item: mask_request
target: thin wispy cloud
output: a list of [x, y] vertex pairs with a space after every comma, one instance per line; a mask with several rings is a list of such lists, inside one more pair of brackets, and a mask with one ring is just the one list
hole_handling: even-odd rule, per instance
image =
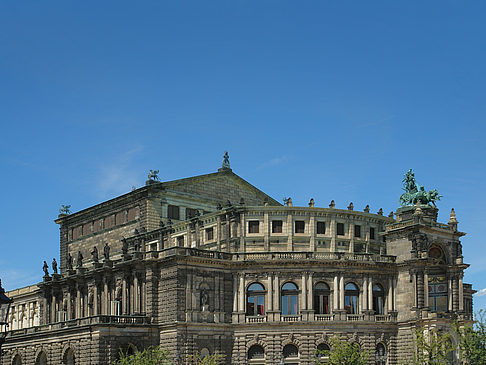
[[475, 292], [475, 296], [480, 297], [485, 296], [486, 294], [486, 288], [484, 288], [480, 290], [476, 293]]
[[287, 161], [288, 160], [287, 156], [283, 155], [283, 156], [273, 158], [262, 163], [257, 169], [258, 170], [276, 166], [281, 164]]
[[112, 161], [107, 162], [100, 166], [99, 170], [98, 178], [95, 184], [97, 195], [101, 198], [106, 198], [111, 196], [129, 192], [132, 186], [139, 186], [143, 178], [139, 172], [135, 165], [135, 160], [138, 154], [143, 150], [143, 146], [137, 146], [123, 153]]

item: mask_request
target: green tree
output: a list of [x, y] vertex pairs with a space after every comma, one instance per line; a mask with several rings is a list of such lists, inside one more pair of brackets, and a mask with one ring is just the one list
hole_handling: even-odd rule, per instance
[[416, 329], [415, 336], [416, 334], [416, 351], [413, 358], [413, 365], [436, 365], [453, 364], [453, 355], [454, 347], [452, 341], [451, 332], [443, 331], [421, 327]]
[[162, 349], [158, 346], [152, 346], [140, 351], [136, 352], [135, 354], [131, 354], [125, 353], [120, 349], [120, 359], [114, 362], [115, 365], [160, 365], [171, 364], [170, 357], [170, 351]]
[[[346, 339], [335, 336], [330, 339], [331, 350], [327, 351], [316, 351], [317, 359], [317, 364], [338, 365], [364, 365], [368, 364], [369, 356], [370, 358], [369, 352], [361, 350], [359, 344], [356, 342], [350, 342]], [[327, 359], [320, 359], [321, 356], [327, 357]]]
[[461, 327], [456, 324], [456, 330], [459, 335], [460, 343], [461, 357], [466, 364], [479, 365], [486, 364], [486, 333], [485, 312], [481, 310], [476, 314], [474, 324]]
[[[140, 351], [139, 351], [134, 354], [130, 354], [120, 351], [120, 359], [114, 362], [114, 365], [179, 365], [178, 361], [175, 364], [171, 357], [170, 351], [166, 349], [163, 349], [159, 346], [152, 346]], [[188, 356], [180, 363], [184, 365], [218, 365], [223, 364], [225, 356], [221, 354], [217, 354], [202, 356], [198, 353]]]

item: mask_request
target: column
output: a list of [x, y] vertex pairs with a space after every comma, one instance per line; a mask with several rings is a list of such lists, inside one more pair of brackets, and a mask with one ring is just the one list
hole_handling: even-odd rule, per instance
[[238, 291], [239, 299], [239, 306], [238, 311], [242, 313], [245, 311], [244, 306], [245, 293], [244, 286], [244, 275], [240, 275], [239, 286], [239, 293]]
[[240, 247], [238, 251], [241, 252], [246, 252], [246, 243], [245, 239], [247, 230], [247, 227], [244, 213], [241, 213], [240, 218], [240, 232], [241, 230], [240, 239]]
[[307, 304], [307, 281], [306, 274], [305, 271], [302, 275], [302, 283], [301, 298], [300, 303], [301, 301], [301, 310], [306, 310]]
[[368, 292], [367, 294], [368, 286], [368, 279], [365, 275], [363, 279], [362, 298], [362, 307], [363, 311], [368, 310]]
[[369, 276], [368, 289], [368, 308], [369, 310], [373, 310], [373, 279], [371, 275]]
[[276, 273], [274, 277], [274, 284], [273, 288], [274, 294], [274, 311], [280, 311], [280, 302], [279, 297], [280, 289], [278, 273]]
[[134, 299], [133, 302], [134, 303], [133, 307], [134, 313], [139, 313], [139, 290], [138, 277], [137, 273], [134, 274], [133, 285], [134, 285], [133, 294]]
[[336, 222], [334, 216], [331, 220], [330, 225], [330, 231], [331, 239], [330, 250], [331, 252], [335, 252], [336, 250]]
[[[192, 298], [191, 289], [192, 275], [191, 273], [187, 273], [186, 278], [186, 313], [190, 312], [192, 309]], [[188, 318], [187, 314], [186, 317], [187, 318]]]
[[458, 283], [459, 287], [459, 311], [463, 311], [464, 310], [464, 306], [463, 289], [463, 275], [462, 271], [459, 275]]
[[312, 301], [313, 295], [313, 278], [312, 273], [308, 273], [308, 282], [307, 289], [308, 293], [307, 298], [308, 300], [307, 305], [307, 309], [309, 310], [313, 309]]
[[[51, 302], [51, 322], [57, 322], [56, 313], [56, 298], [54, 293], [52, 293]], [[23, 325], [23, 322], [19, 317], [19, 324]]]
[[128, 309], [127, 290], [127, 281], [126, 276], [124, 276], [122, 282], [122, 314], [124, 315], [128, 315]]
[[428, 273], [426, 272], [424, 272], [424, 307], [427, 308], [429, 307], [429, 300], [428, 283]]
[[268, 286], [267, 301], [267, 305], [268, 311], [273, 311], [273, 276], [271, 272], [268, 277]]
[[270, 243], [269, 245], [270, 239], [270, 230], [271, 230], [268, 214], [268, 212], [264, 212], [263, 231], [262, 233], [264, 234], [264, 251], [269, 251], [270, 249]]
[[98, 286], [95, 280], [94, 284], [93, 293], [94, 298], [93, 303], [93, 315], [96, 316], [99, 314], [98, 311], [98, 305], [99, 300], [98, 295]]
[[354, 238], [355, 230], [355, 226], [354, 221], [351, 221], [349, 224], [349, 230], [348, 228], [350, 240], [349, 245], [348, 251], [349, 253], [353, 253], [354, 251], [354, 242], [355, 236]]
[[417, 273], [412, 273], [412, 281], [413, 291], [414, 303], [414, 307], [417, 308], [418, 306], [418, 299], [417, 282]]
[[104, 312], [103, 314], [107, 315], [111, 314], [109, 312], [108, 293], [108, 284], [106, 280], [106, 278], [104, 282], [103, 295], [103, 312]]
[[238, 310], [238, 277], [235, 273], [233, 281], [233, 312], [237, 312]]
[[[316, 251], [317, 246], [315, 243], [316, 228], [315, 225], [315, 217], [313, 214], [309, 219], [309, 225], [310, 241], [309, 246], [310, 244], [310, 251]], [[309, 310], [312, 307], [308, 307]]]
[[67, 300], [68, 298], [67, 307], [67, 319], [69, 320], [73, 319], [72, 316], [72, 310], [71, 295], [71, 291], [69, 290], [67, 294]]
[[216, 237], [217, 249], [219, 251], [221, 251], [221, 216], [219, 215], [218, 214], [217, 219], [216, 231], [215, 233]]
[[334, 277], [333, 290], [333, 311], [335, 311], [339, 309], [339, 305], [338, 296], [339, 292], [338, 285], [338, 275], [335, 275]]
[[452, 286], [452, 280], [450, 276], [448, 278], [448, 309], [451, 313], [453, 309], [453, 303]]
[[77, 318], [79, 318], [81, 317], [81, 294], [79, 286], [77, 287], [76, 298], [75, 316]]
[[345, 295], [344, 290], [344, 276], [341, 272], [340, 277], [339, 289], [340, 295], [340, 309], [343, 310], [345, 309], [344, 302]]
[[287, 217], [287, 231], [288, 237], [287, 248], [289, 251], [293, 251], [293, 237], [294, 233], [293, 216], [292, 214], [288, 214]]
[[388, 312], [393, 311], [393, 280], [390, 276], [389, 278], [388, 283], [388, 291], [387, 304]]

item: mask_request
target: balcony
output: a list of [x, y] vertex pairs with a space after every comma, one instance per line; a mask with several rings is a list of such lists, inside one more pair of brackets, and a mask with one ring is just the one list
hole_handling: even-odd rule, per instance
[[256, 323], [282, 322], [289, 323], [293, 323], [297, 322], [304, 323], [326, 322], [328, 323], [348, 321], [349, 322], [376, 323], [376, 322], [383, 323], [396, 323], [396, 312], [385, 314], [375, 315], [367, 313], [365, 314], [347, 314], [342, 311], [337, 313], [327, 314], [311, 314], [307, 316], [302, 316], [301, 314], [293, 315], [280, 315], [276, 317], [268, 317], [267, 315], [257, 316], [245, 316], [245, 322], [253, 324]]
[[267, 316], [246, 316], [246, 322], [249, 323], [262, 323], [267, 322]]
[[13, 337], [56, 330], [79, 327], [97, 325], [103, 325], [107, 324], [129, 326], [143, 326], [150, 325], [151, 321], [149, 317], [145, 316], [123, 316], [101, 315], [93, 316], [75, 319], [59, 322], [54, 322], [49, 324], [9, 331], [8, 333], [8, 337]]

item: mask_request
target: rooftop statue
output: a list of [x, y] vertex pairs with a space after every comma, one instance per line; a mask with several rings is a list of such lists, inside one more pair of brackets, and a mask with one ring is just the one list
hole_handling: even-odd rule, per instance
[[426, 192], [424, 186], [418, 185], [416, 182], [414, 174], [411, 168], [405, 175], [404, 179], [402, 181], [404, 186], [403, 190], [405, 191], [400, 197], [399, 201], [402, 206], [410, 206], [418, 204], [429, 205], [436, 207], [436, 203], [442, 197], [436, 189], [434, 189]]
[[230, 168], [229, 155], [227, 151], [225, 151], [223, 158], [222, 164], [222, 168], [228, 168], [228, 169]]
[[59, 210], [59, 214], [71, 214], [70, 207], [71, 209], [71, 205], [61, 205], [61, 208]]
[[55, 258], [53, 258], [52, 265], [52, 269], [54, 274], [58, 274], [58, 271], [57, 262]]
[[148, 180], [156, 181], [160, 181], [159, 176], [158, 178], [159, 170], [150, 170], [148, 176]]

